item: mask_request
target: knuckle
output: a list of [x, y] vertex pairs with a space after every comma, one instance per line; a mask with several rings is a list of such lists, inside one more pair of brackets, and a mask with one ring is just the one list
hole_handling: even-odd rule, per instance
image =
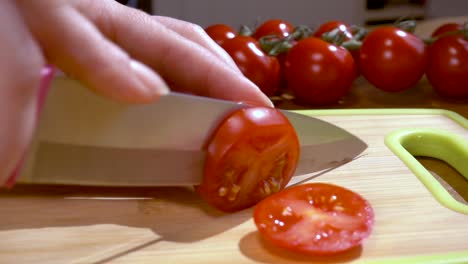
[[187, 30], [188, 33], [194, 35], [204, 36], [206, 34], [204, 29], [200, 26], [196, 24], [190, 23], [189, 22], [186, 26]]

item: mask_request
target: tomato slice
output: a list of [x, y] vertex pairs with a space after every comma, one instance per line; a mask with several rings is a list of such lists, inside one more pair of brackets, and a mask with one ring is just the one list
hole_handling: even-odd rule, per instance
[[232, 212], [244, 209], [252, 206], [267, 196], [284, 188], [291, 178], [296, 168], [299, 156], [299, 140], [293, 127], [285, 116], [278, 109], [266, 107], [248, 107], [235, 111], [222, 121], [207, 144], [207, 157], [205, 162], [203, 182], [195, 188], [203, 199], [220, 210], [227, 212]]
[[262, 237], [279, 247], [301, 253], [317, 255], [323, 255], [341, 252], [359, 245], [371, 232], [374, 220], [374, 214], [370, 203], [358, 194], [342, 187], [326, 183], [309, 183], [288, 188], [274, 195], [268, 197], [256, 205], [254, 212], [254, 221]]

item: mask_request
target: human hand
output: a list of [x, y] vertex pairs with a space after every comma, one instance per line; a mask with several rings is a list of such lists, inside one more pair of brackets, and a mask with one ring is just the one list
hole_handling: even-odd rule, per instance
[[0, 0], [0, 57], [0, 126], [0, 183], [5, 182], [26, 150], [35, 127], [38, 90], [41, 69], [48, 63], [55, 65], [69, 76], [78, 80], [97, 93], [115, 100], [130, 103], [150, 103], [169, 91], [168, 86], [175, 90], [206, 96], [238, 101], [256, 102], [263, 105], [272, 105], [268, 98], [251, 82], [244, 78], [230, 57], [205, 34], [202, 28], [189, 23], [169, 18], [150, 16], [138, 10], [121, 5], [112, 0], [43, 0], [39, 1], [21, 0]]

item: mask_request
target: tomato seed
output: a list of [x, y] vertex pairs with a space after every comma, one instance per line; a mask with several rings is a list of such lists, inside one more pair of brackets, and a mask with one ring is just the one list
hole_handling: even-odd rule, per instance
[[284, 208], [282, 212], [282, 215], [285, 216], [292, 216], [292, 208], [289, 206], [288, 206]]
[[234, 178], [236, 171], [233, 169], [230, 169], [226, 170], [225, 174], [225, 178], [229, 180], [230, 182], [234, 182]]
[[335, 205], [333, 208], [334, 211], [339, 212], [344, 212], [345, 208], [343, 206], [339, 205]]
[[279, 190], [280, 185], [275, 177], [270, 177], [268, 180], [269, 185], [272, 187], [273, 187], [274, 192], [280, 191]]
[[227, 188], [225, 187], [220, 187], [218, 190], [218, 195], [221, 197], [223, 197], [227, 195]]
[[267, 181], [263, 181], [263, 190], [264, 194], [269, 195], [271, 194], [271, 189], [269, 183]]
[[231, 190], [228, 197], [227, 198], [228, 200], [232, 202], [233, 201], [237, 199], [238, 194], [240, 191], [240, 186], [235, 184], [233, 184], [231, 188]]

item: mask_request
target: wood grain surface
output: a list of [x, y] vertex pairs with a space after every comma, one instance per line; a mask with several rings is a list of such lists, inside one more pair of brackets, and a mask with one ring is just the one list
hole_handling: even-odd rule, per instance
[[363, 155], [351, 162], [326, 172], [295, 177], [295, 181], [304, 179], [315, 182], [329, 182], [349, 188], [361, 194], [372, 203], [376, 216], [375, 228], [371, 236], [359, 247], [344, 254], [325, 258], [296, 255], [275, 248], [260, 238], [252, 221], [252, 208], [233, 214], [221, 214], [203, 203], [190, 188], [96, 188], [69, 186], [45, 186], [19, 185], [8, 191], [0, 192], [1, 201], [0, 214], [0, 263], [238, 263], [338, 263], [374, 261], [414, 257], [451, 258], [453, 254], [468, 258], [468, 216], [451, 210], [440, 204], [409, 169], [384, 144], [384, 136], [397, 129], [421, 127], [438, 128], [457, 134], [468, 140], [468, 130], [444, 115], [432, 114], [416, 115], [319, 115], [317, 117], [343, 127], [363, 139], [369, 146]]

